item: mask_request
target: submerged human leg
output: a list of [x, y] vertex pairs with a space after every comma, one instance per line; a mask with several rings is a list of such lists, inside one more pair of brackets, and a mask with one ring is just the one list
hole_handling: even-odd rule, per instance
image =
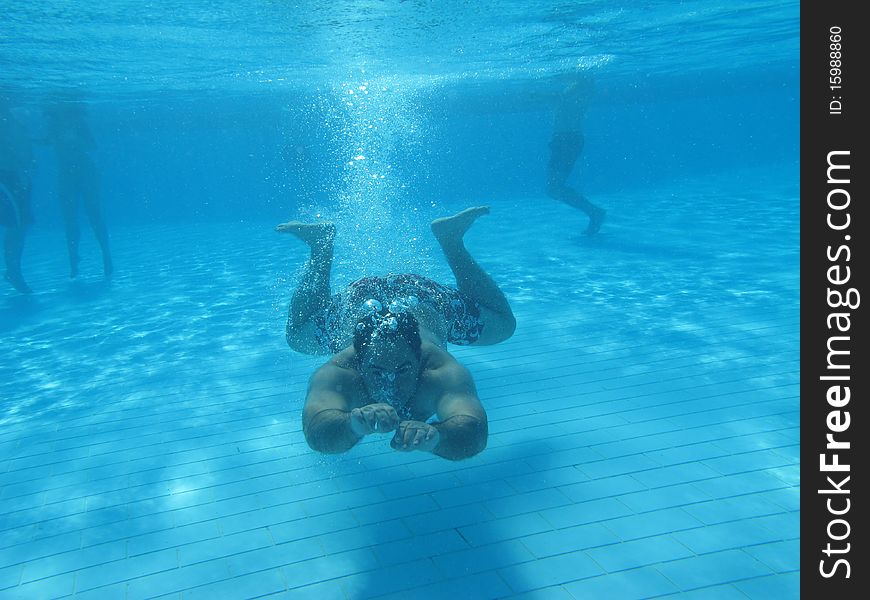
[[0, 183], [0, 191], [7, 206], [8, 212], [4, 211], [3, 216], [3, 224], [6, 228], [6, 234], [4, 240], [5, 279], [11, 283], [19, 292], [27, 294], [32, 293], [31, 289], [23, 278], [21, 271], [21, 261], [26, 233], [33, 219], [31, 204], [31, 190], [29, 180], [23, 180], [13, 173], [11, 177], [7, 175]]
[[476, 343], [482, 345], [498, 343], [510, 337], [515, 330], [516, 322], [509, 304], [504, 294], [492, 278], [476, 262], [465, 247], [463, 241], [464, 234], [477, 218], [490, 212], [488, 206], [480, 206], [466, 209], [452, 216], [434, 220], [431, 225], [432, 230], [456, 279], [458, 289], [481, 305], [486, 318], [486, 323], [482, 334]]
[[581, 194], [566, 183], [584, 147], [584, 136], [578, 131], [555, 132], [550, 143], [551, 154], [547, 167], [547, 180], [546, 191], [548, 196], [583, 211], [589, 218], [589, 224], [584, 234], [591, 235], [599, 231], [605, 215], [606, 211], [593, 204]]
[[74, 195], [68, 191], [60, 191], [59, 196], [64, 223], [70, 267], [70, 278], [76, 278], [78, 274], [79, 257], [78, 252], [80, 238], [80, 234], [77, 211], [77, 206]]
[[21, 272], [21, 257], [23, 249], [25, 232], [23, 227], [9, 227], [6, 233], [4, 244], [4, 254], [6, 269], [5, 277], [19, 292], [27, 294], [32, 293], [31, 289], [27, 284], [24, 279]]
[[102, 216], [98, 192], [92, 189], [85, 197], [85, 206], [89, 221], [102, 252], [104, 269], [104, 276], [108, 278], [112, 275], [113, 267], [109, 243], [108, 231]]
[[301, 281], [294, 292], [290, 305], [286, 330], [288, 342], [291, 346], [307, 347], [314, 342], [311, 340], [299, 339], [303, 334], [303, 327], [315, 314], [326, 309], [331, 299], [330, 284], [330, 276], [333, 257], [333, 245], [335, 233], [335, 227], [332, 223], [312, 224], [293, 221], [277, 225], [276, 231], [282, 233], [290, 233], [307, 244], [310, 250], [310, 256], [304, 268]]
[[566, 184], [564, 180], [554, 173], [548, 177], [547, 194], [552, 198], [565, 203], [584, 212], [589, 218], [589, 223], [587, 228], [584, 233], [591, 236], [599, 231], [607, 211], [590, 202], [587, 198]]

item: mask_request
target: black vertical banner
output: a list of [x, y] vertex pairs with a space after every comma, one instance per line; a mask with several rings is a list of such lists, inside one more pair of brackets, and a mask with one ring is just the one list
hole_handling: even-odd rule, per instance
[[869, 109], [866, 91], [868, 25], [858, 14], [859, 2], [803, 2], [801, 8], [801, 592], [807, 598], [864, 598], [870, 588], [866, 558], [870, 537], [864, 528], [867, 494], [857, 491], [868, 489], [866, 462], [868, 434], [866, 402], [870, 399], [867, 314], [870, 297], [866, 284], [869, 265], [865, 242], [870, 233], [867, 186], [870, 175], [865, 137], [870, 131], [863, 113]]

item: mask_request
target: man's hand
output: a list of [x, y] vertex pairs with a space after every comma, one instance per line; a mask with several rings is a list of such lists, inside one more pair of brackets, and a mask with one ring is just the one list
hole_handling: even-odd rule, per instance
[[437, 429], [433, 426], [424, 422], [407, 420], [398, 423], [391, 445], [394, 449], [407, 452], [417, 450], [431, 452], [438, 444], [440, 440], [440, 435]]
[[399, 418], [395, 410], [391, 405], [384, 403], [376, 403], [357, 408], [352, 409], [350, 415], [350, 423], [352, 431], [360, 437], [374, 433], [388, 433], [394, 431], [399, 424]]

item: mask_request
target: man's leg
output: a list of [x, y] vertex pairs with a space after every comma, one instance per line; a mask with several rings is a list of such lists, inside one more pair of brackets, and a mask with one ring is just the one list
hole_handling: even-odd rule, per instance
[[10, 221], [6, 223], [7, 229], [4, 241], [5, 279], [11, 283], [19, 292], [27, 294], [32, 293], [31, 289], [23, 278], [21, 271], [21, 262], [26, 232], [32, 220], [30, 201], [30, 187], [29, 182], [13, 181], [8, 189], [9, 193], [8, 199], [12, 204], [11, 209], [15, 214], [10, 217]]
[[64, 182], [60, 182], [58, 193], [64, 224], [67, 244], [70, 267], [70, 278], [76, 278], [78, 273], [79, 257], [78, 252], [80, 237], [80, 229], [79, 229], [76, 198], [72, 189]]
[[552, 198], [565, 203], [584, 212], [589, 218], [587, 229], [583, 232], [587, 235], [592, 235], [598, 232], [600, 229], [606, 213], [605, 210], [593, 204], [581, 194], [569, 186], [564, 183], [564, 180], [560, 181], [550, 177], [547, 188], [548, 195]]
[[489, 207], [482, 206], [469, 208], [452, 216], [434, 220], [431, 225], [432, 230], [442, 249], [449, 265], [456, 279], [458, 289], [481, 305], [485, 322], [483, 333], [476, 343], [481, 345], [494, 344], [509, 338], [515, 330], [516, 322], [508, 301], [498, 286], [492, 279], [476, 262], [465, 247], [463, 241], [464, 234], [478, 217], [489, 213]]
[[589, 218], [589, 224], [584, 233], [590, 235], [598, 233], [607, 211], [595, 205], [567, 184], [567, 180], [584, 146], [584, 137], [578, 132], [563, 132], [554, 134], [550, 144], [551, 154], [547, 169], [547, 179], [546, 192], [551, 198], [565, 203], [584, 212]]
[[276, 226], [276, 232], [290, 233], [307, 244], [310, 250], [310, 257], [304, 268], [301, 282], [294, 292], [289, 309], [286, 331], [288, 344], [298, 351], [310, 354], [323, 354], [324, 352], [305, 326], [317, 313], [326, 309], [331, 300], [330, 283], [330, 276], [333, 257], [333, 244], [335, 233], [335, 227], [332, 223], [312, 224], [293, 221]]
[[111, 277], [113, 270], [113, 264], [109, 244], [109, 240], [107, 228], [103, 219], [100, 203], [99, 187], [96, 173], [93, 173], [89, 181], [83, 189], [83, 193], [86, 212], [91, 226], [102, 251], [104, 270], [104, 276], [107, 278]]
[[8, 227], [4, 242], [4, 253], [6, 268], [5, 278], [20, 292], [27, 294], [32, 293], [32, 291], [23, 278], [21, 271], [21, 257], [23, 249], [25, 233], [24, 227]]

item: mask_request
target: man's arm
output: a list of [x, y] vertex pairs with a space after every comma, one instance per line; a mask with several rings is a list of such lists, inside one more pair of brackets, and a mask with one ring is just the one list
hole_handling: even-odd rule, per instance
[[439, 421], [432, 424], [439, 432], [439, 442], [432, 452], [437, 455], [450, 460], [459, 460], [476, 455], [486, 447], [488, 435], [488, 426], [486, 413], [478, 398], [472, 377], [466, 368], [453, 360], [442, 367], [443, 372], [438, 374], [442, 390], [435, 407]]
[[311, 448], [316, 451], [324, 453], [342, 453], [353, 447], [361, 438], [351, 429], [350, 400], [339, 390], [346, 389], [353, 384], [352, 379], [345, 370], [330, 361], [321, 367], [313, 374], [309, 383], [302, 419], [305, 438]]

